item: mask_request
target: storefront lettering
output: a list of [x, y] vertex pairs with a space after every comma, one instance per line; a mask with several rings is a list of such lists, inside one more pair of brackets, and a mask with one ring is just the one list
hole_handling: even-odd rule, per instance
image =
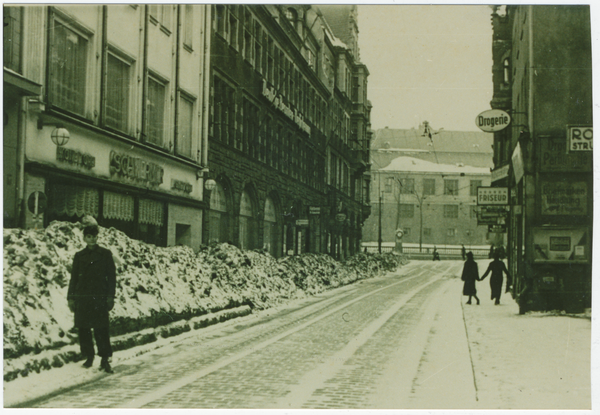
[[184, 192], [187, 193], [191, 193], [193, 189], [193, 185], [187, 182], [175, 179], [172, 179], [171, 188], [175, 190], [179, 190]]
[[303, 116], [296, 110], [291, 108], [285, 104], [281, 95], [277, 94], [274, 88], [269, 88], [267, 85], [267, 81], [263, 79], [263, 88], [262, 92], [263, 96], [267, 98], [271, 102], [273, 106], [281, 111], [291, 120], [298, 125], [300, 129], [310, 135], [311, 131], [310, 127], [304, 120]]
[[137, 181], [148, 182], [149, 184], [158, 185], [163, 183], [164, 169], [159, 165], [155, 163], [149, 162], [140, 158], [111, 151], [110, 156], [110, 170], [111, 174], [114, 174], [132, 179]]
[[583, 215], [587, 213], [587, 186], [585, 182], [542, 182], [542, 215], [571, 215], [576, 214]]
[[550, 138], [552, 139], [545, 139], [541, 141], [541, 171], [591, 171], [592, 165], [591, 158], [591, 154], [587, 152], [576, 152], [568, 153], [566, 143], [560, 139]]
[[70, 164], [83, 167], [88, 169], [92, 169], [95, 165], [95, 157], [89, 154], [83, 153], [79, 151], [72, 149], [66, 148], [61, 146], [57, 146], [56, 155], [57, 160]]

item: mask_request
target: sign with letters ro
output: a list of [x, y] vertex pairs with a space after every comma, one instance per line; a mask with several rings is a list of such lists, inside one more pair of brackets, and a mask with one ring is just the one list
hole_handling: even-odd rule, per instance
[[570, 126], [567, 128], [568, 144], [568, 152], [577, 151], [584, 151], [593, 152], [593, 127], [589, 126]]

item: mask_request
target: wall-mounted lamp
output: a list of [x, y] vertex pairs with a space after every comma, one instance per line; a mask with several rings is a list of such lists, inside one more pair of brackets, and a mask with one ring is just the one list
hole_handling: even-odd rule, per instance
[[207, 179], [204, 184], [204, 188], [209, 191], [211, 191], [215, 189], [217, 185], [216, 181], [213, 179]]
[[45, 126], [55, 126], [56, 128], [52, 131], [51, 135], [51, 139], [53, 143], [57, 146], [62, 146], [66, 145], [70, 138], [70, 134], [68, 130], [64, 126], [63, 124], [59, 123], [44, 123], [43, 117], [39, 116], [37, 124], [37, 127], [40, 131]]

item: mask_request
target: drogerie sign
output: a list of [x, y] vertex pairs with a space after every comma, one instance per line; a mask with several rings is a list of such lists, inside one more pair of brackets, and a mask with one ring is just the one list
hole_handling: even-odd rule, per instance
[[501, 131], [509, 125], [511, 120], [510, 115], [506, 112], [501, 110], [495, 109], [491, 109], [493, 110], [488, 110], [481, 113], [476, 117], [475, 122], [476, 124], [482, 131], [489, 132]]

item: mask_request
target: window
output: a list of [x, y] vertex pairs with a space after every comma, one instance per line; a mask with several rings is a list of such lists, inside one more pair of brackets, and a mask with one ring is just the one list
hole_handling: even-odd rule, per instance
[[403, 228], [404, 236], [409, 236], [411, 232], [411, 228], [405, 228], [407, 227]]
[[170, 4], [166, 5], [154, 4], [150, 4], [149, 9], [150, 21], [155, 24], [160, 24], [162, 29], [170, 34], [172, 26], [173, 7], [174, 6]]
[[413, 218], [414, 216], [414, 207], [416, 207], [412, 204], [399, 204], [400, 213], [400, 217], [407, 218]]
[[50, 61], [50, 81], [49, 90], [51, 104], [80, 115], [85, 115], [85, 106], [87, 71], [88, 45], [88, 39], [55, 20], [54, 25], [54, 33]]
[[194, 119], [193, 114], [194, 103], [193, 100], [189, 99], [182, 95], [180, 98], [179, 107], [178, 132], [176, 142], [176, 153], [179, 155], [192, 158], [192, 140]]
[[414, 192], [414, 179], [410, 178], [403, 178], [405, 179], [401, 179], [400, 193], [403, 194], [413, 194]]
[[477, 188], [482, 186], [482, 180], [471, 180], [470, 183], [470, 195], [473, 196], [477, 196]]
[[477, 207], [475, 206], [470, 206], [470, 219], [477, 218]]
[[444, 205], [444, 218], [458, 218], [458, 205]]
[[423, 179], [423, 195], [435, 195], [436, 182], [435, 179]]
[[292, 22], [292, 23], [296, 21], [297, 17], [297, 15], [296, 11], [292, 8], [287, 8], [284, 13], [285, 13], [285, 17]]
[[457, 235], [456, 229], [450, 228], [448, 229], [447, 230], [447, 236], [453, 237]]
[[219, 4], [215, 5], [214, 22], [214, 28], [215, 32], [219, 34], [224, 38], [226, 37], [226, 13], [227, 9], [225, 5]]
[[183, 36], [183, 45], [191, 50], [193, 46], [193, 32], [194, 14], [194, 10], [193, 5], [187, 3], [184, 7], [184, 18], [183, 25], [184, 23]]
[[238, 35], [239, 37], [239, 29], [238, 10], [239, 10], [237, 5], [231, 5], [229, 11], [229, 32], [228, 39], [229, 43], [233, 48], [237, 50], [239, 46]]
[[444, 194], [447, 195], [458, 195], [458, 180], [444, 180]]
[[509, 84], [510, 82], [510, 62], [508, 58], [505, 58], [503, 62], [503, 81], [505, 84]]
[[130, 67], [130, 65], [109, 52], [107, 62], [106, 94], [104, 122], [106, 126], [122, 131], [127, 131], [128, 126], [129, 106]]
[[10, 7], [4, 6], [4, 66], [16, 72], [21, 72], [21, 50], [22, 28], [22, 7]]
[[262, 74], [263, 72], [263, 55], [261, 39], [262, 39], [262, 29], [259, 24], [255, 25], [254, 48], [255, 66], [257, 71]]
[[423, 228], [423, 236], [431, 236], [431, 228]]
[[254, 42], [253, 35], [254, 21], [251, 13], [246, 8], [244, 18], [244, 33], [243, 56], [250, 64], [254, 64], [254, 58], [253, 54], [254, 50]]
[[164, 111], [166, 91], [166, 86], [157, 80], [149, 76], [148, 81], [148, 93], [146, 119], [146, 141], [159, 146], [163, 146], [164, 142]]

